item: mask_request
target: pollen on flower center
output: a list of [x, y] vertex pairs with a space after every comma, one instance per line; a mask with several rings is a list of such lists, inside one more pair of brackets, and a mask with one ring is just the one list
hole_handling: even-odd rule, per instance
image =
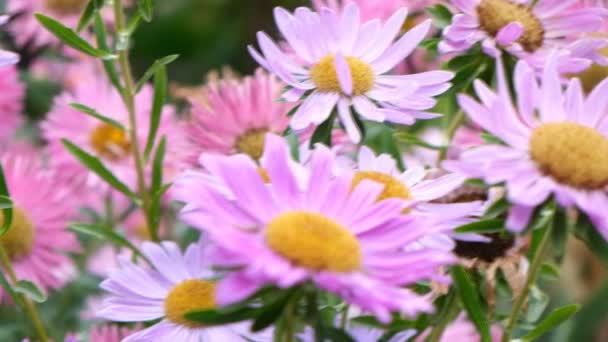
[[235, 150], [239, 153], [243, 153], [248, 155], [255, 160], [259, 160], [263, 153], [265, 141], [265, 136], [269, 130], [263, 129], [253, 129], [248, 131], [244, 134], [237, 138], [236, 142], [234, 146]]
[[387, 174], [374, 171], [359, 171], [353, 176], [352, 186], [353, 190], [362, 180], [371, 180], [384, 185], [384, 191], [378, 196], [378, 201], [390, 198], [411, 199], [412, 196], [408, 188], [399, 180]]
[[131, 143], [128, 138], [127, 133], [122, 129], [105, 123], [96, 127], [90, 135], [90, 144], [98, 155], [112, 160], [117, 160], [121, 159], [127, 155], [131, 148]]
[[524, 27], [524, 32], [517, 42], [521, 44], [526, 51], [532, 52], [541, 47], [544, 41], [544, 29], [540, 20], [535, 16], [530, 7], [525, 5], [516, 3], [510, 0], [482, 0], [478, 6], [477, 11], [481, 28], [492, 36], [496, 36], [501, 29], [512, 22], [518, 22]]
[[559, 182], [578, 188], [593, 189], [598, 189], [608, 185], [608, 139], [593, 128], [570, 122], [552, 122], [540, 126], [533, 131], [529, 144], [531, 157], [545, 174], [549, 175]]
[[[315, 65], [311, 69], [311, 77], [318, 90], [325, 92], [332, 92], [341, 93], [342, 91], [334, 64], [334, 55], [328, 55], [322, 59]], [[345, 57], [350, 69], [353, 86], [353, 95], [357, 96], [365, 93], [371, 90], [374, 84], [374, 73], [371, 66], [357, 58], [351, 57]]]
[[[24, 211], [19, 208], [13, 208], [12, 213], [12, 222], [9, 231], [0, 237], [0, 243], [7, 253], [10, 259], [14, 261], [18, 260], [28, 255], [32, 249], [35, 236], [35, 227], [29, 219]], [[3, 224], [4, 220], [3, 212], [0, 212], [0, 225]]]
[[48, 8], [60, 14], [67, 15], [72, 15], [79, 14], [83, 9], [88, 2], [85, 0], [46, 0], [46, 4]]
[[196, 279], [187, 280], [175, 286], [166, 298], [164, 304], [165, 315], [167, 319], [174, 323], [191, 328], [195, 328], [203, 326], [201, 323], [188, 320], [184, 316], [191, 311], [212, 309], [216, 307], [215, 294], [215, 283]]
[[360, 268], [362, 263], [361, 251], [359, 243], [355, 236], [344, 227], [333, 220], [320, 214], [301, 211], [295, 211], [282, 214], [274, 219], [268, 224], [265, 234], [266, 243], [277, 253], [299, 266], [316, 271], [351, 272]]

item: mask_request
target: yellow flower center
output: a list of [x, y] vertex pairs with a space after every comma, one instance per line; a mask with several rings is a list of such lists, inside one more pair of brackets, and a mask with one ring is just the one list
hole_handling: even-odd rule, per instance
[[501, 29], [512, 22], [519, 22], [523, 27], [523, 35], [517, 40], [527, 52], [532, 52], [541, 47], [544, 41], [544, 29], [541, 22], [533, 13], [530, 7], [507, 0], [482, 0], [478, 6], [477, 11], [481, 28], [492, 36], [496, 36]]
[[253, 129], [248, 131], [244, 134], [237, 138], [237, 140], [234, 146], [235, 150], [239, 153], [243, 153], [248, 155], [255, 160], [259, 160], [263, 154], [264, 147], [265, 141], [265, 136], [268, 130], [264, 129]]
[[602, 188], [608, 184], [608, 139], [597, 131], [589, 127], [570, 122], [555, 122], [541, 125], [533, 131], [529, 145], [531, 157], [545, 174], [552, 176], [557, 181], [577, 188], [596, 189]]
[[328, 271], [345, 273], [354, 271], [360, 268], [362, 263], [361, 249], [358, 241], [355, 236], [344, 227], [330, 218], [316, 213], [300, 211], [295, 211], [282, 214], [271, 221], [268, 225], [265, 234], [266, 242], [275, 252], [299, 266], [316, 271]]
[[197, 310], [207, 310], [216, 308], [215, 293], [215, 283], [196, 279], [187, 280], [175, 286], [170, 292], [164, 302], [165, 315], [167, 319], [174, 323], [191, 328], [197, 328], [203, 326], [200, 322], [196, 322], [189, 320], [184, 317], [187, 313]]
[[46, 6], [53, 11], [63, 15], [75, 15], [80, 13], [84, 8], [87, 3], [87, 0], [46, 0]]
[[352, 183], [352, 187], [353, 189], [362, 181], [367, 179], [384, 185], [384, 191], [378, 196], [378, 201], [390, 198], [408, 199], [412, 199], [412, 196], [408, 188], [399, 180], [387, 174], [374, 171], [360, 171], [355, 174]]
[[[12, 213], [12, 222], [9, 231], [0, 237], [0, 243], [7, 253], [10, 259], [14, 261], [18, 260], [28, 255], [32, 249], [35, 236], [35, 227], [26, 215], [24, 211], [19, 208], [13, 208]], [[4, 221], [4, 216], [2, 211], [0, 211], [0, 226]]]
[[102, 157], [112, 160], [118, 160], [123, 158], [130, 152], [131, 144], [125, 131], [117, 127], [105, 123], [96, 127], [90, 135], [90, 143], [97, 154]]
[[[334, 63], [334, 55], [328, 55], [311, 68], [311, 77], [318, 90], [325, 92], [343, 93], [340, 85]], [[365, 93], [373, 88], [375, 78], [373, 70], [368, 64], [354, 57], [345, 57], [349, 67], [352, 79], [353, 87], [352, 95], [357, 96]]]

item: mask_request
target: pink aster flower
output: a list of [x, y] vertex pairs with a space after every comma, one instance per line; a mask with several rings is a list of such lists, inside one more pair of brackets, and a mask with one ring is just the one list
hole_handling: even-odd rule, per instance
[[[151, 262], [154, 269], [135, 264], [127, 258], [121, 260], [121, 269], [113, 274], [101, 284], [102, 289], [110, 293], [104, 304], [104, 308], [99, 312], [99, 316], [109, 320], [121, 322], [137, 322], [161, 319], [161, 321], [141, 331], [128, 336], [122, 342], [140, 342], [157, 341], [161, 342], [182, 341], [256, 341], [256, 337], [265, 336], [265, 332], [255, 335], [247, 332], [248, 328], [247, 323], [224, 326], [208, 326], [188, 320], [183, 316], [188, 312], [215, 308], [218, 302], [217, 288], [213, 278], [218, 277], [205, 262], [203, 243], [192, 244], [183, 254], [174, 242], [163, 242], [159, 244], [145, 242], [142, 246], [143, 253]], [[249, 339], [245, 339], [246, 334]]]
[[[62, 144], [62, 139], [68, 139], [86, 151], [98, 157], [120, 180], [134, 188], [136, 183], [135, 163], [132, 157], [132, 142], [126, 130], [111, 125], [71, 108], [70, 103], [81, 103], [118, 122], [128, 129], [129, 125], [128, 113], [118, 92], [108, 84], [100, 80], [88, 82], [58, 96], [45, 122], [41, 125], [44, 137], [49, 143], [48, 148], [52, 165], [61, 169], [65, 176], [86, 175], [86, 185], [94, 187], [107, 186], [102, 180], [83, 166]], [[162, 118], [159, 126], [158, 137], [167, 136], [166, 168], [170, 170], [178, 167], [179, 161], [174, 157], [180, 145], [179, 123], [175, 120], [173, 108], [168, 106], [163, 109]], [[145, 86], [136, 97], [136, 115], [139, 126], [137, 139], [140, 150], [144, 149], [147, 140], [153, 92], [150, 86]]]
[[264, 154], [259, 165], [246, 155], [241, 154], [232, 156], [201, 155], [201, 164], [210, 174], [200, 171], [189, 171], [175, 182], [177, 199], [187, 204], [181, 214], [181, 219], [194, 227], [206, 232], [218, 248], [213, 258], [216, 264], [238, 269], [219, 282], [217, 296], [219, 303], [233, 303], [245, 298], [260, 288], [269, 285], [287, 288], [310, 281], [321, 289], [337, 294], [350, 303], [387, 321], [392, 311], [411, 315], [434, 310], [429, 300], [403, 287], [434, 276], [436, 268], [454, 261], [452, 254], [439, 249], [423, 248], [416, 251], [407, 251], [403, 248], [433, 231], [433, 227], [401, 214], [407, 202], [396, 198], [376, 201], [382, 192], [382, 185], [371, 181], [353, 182], [352, 172], [334, 176], [335, 163], [333, 154], [326, 146], [318, 145], [311, 155], [309, 165], [302, 166], [291, 159], [288, 144], [280, 137], [269, 134], [266, 138]]
[[93, 328], [90, 333], [88, 341], [91, 342], [120, 342], [140, 329], [139, 327], [133, 328], [126, 327], [122, 327], [117, 325], [101, 325]]
[[[8, 65], [12, 65], [18, 63], [19, 61], [19, 56], [16, 54], [12, 52], [4, 50], [0, 50], [0, 68], [4, 67]], [[4, 15], [0, 15], [0, 25], [4, 24], [8, 21], [9, 17], [10, 16]]]
[[353, 117], [351, 106], [362, 119], [380, 122], [386, 121], [401, 124], [411, 124], [417, 119], [434, 118], [437, 114], [426, 112], [437, 103], [432, 97], [448, 90], [453, 73], [442, 71], [432, 71], [418, 74], [402, 75], [386, 74], [411, 53], [424, 38], [431, 27], [430, 19], [414, 27], [393, 43], [400, 32], [408, 12], [403, 8], [397, 11], [382, 25], [378, 19], [361, 23], [359, 8], [355, 3], [350, 3], [340, 15], [325, 7], [318, 13], [302, 7], [297, 9], [293, 15], [282, 8], [275, 8], [275, 19], [278, 27], [293, 52], [284, 52], [264, 32], [257, 32], [262, 55], [250, 46], [249, 51], [258, 63], [284, 81], [291, 88], [282, 96], [289, 101], [304, 100], [292, 117], [291, 127], [299, 132], [311, 125], [317, 125], [327, 120], [335, 107], [340, 121], [353, 142], [360, 142], [361, 134]]
[[223, 154], [245, 153], [257, 159], [261, 156], [264, 143], [264, 137], [267, 132], [282, 134], [287, 129], [289, 119], [287, 115], [294, 105], [277, 101], [280, 97], [283, 86], [276, 78], [259, 69], [254, 75], [239, 79], [232, 77], [221, 80], [211, 81], [204, 89], [205, 104], [195, 98], [191, 100], [192, 109], [190, 121], [187, 125], [187, 135], [191, 144], [189, 160], [192, 164], [196, 164], [199, 154], [211, 152]]
[[594, 61], [603, 65], [608, 64], [608, 60], [597, 51], [608, 44], [604, 38], [583, 36], [584, 34], [598, 31], [606, 19], [608, 12], [605, 8], [577, 8], [577, 0], [541, 0], [535, 3], [530, 0], [452, 0], [449, 2], [461, 12], [454, 15], [452, 24], [445, 28], [443, 34], [444, 39], [438, 47], [444, 52], [464, 51], [481, 41], [483, 50], [491, 56], [496, 56], [499, 52], [498, 47], [502, 47], [511, 54], [526, 61], [537, 71], [541, 72], [551, 51], [560, 48], [559, 68], [562, 73], [575, 73], [584, 70]]
[[[8, 232], [0, 238], [0, 243], [10, 257], [17, 279], [32, 281], [44, 291], [60, 288], [74, 275], [75, 267], [66, 253], [79, 251], [79, 244], [74, 234], [67, 230], [68, 220], [74, 216], [74, 209], [76, 205], [72, 198], [72, 189], [59, 180], [57, 172], [42, 169], [38, 154], [16, 154], [8, 152], [0, 158], [5, 174], [10, 195], [14, 204], [13, 211], [12, 223]], [[0, 223], [4, 217], [0, 212]], [[2, 291], [0, 298], [6, 298]]]
[[[481, 338], [475, 326], [463, 315], [462, 315], [445, 328], [446, 329], [439, 340], [439, 342], [453, 342], [458, 341], [477, 342], [481, 342]], [[503, 334], [501, 328], [496, 325], [492, 325], [490, 332], [491, 342], [500, 342]], [[424, 342], [430, 334], [430, 330], [428, 330], [415, 339], [415, 342]]]
[[8, 66], [0, 68], [0, 145], [5, 144], [15, 136], [15, 132], [21, 127], [23, 121], [21, 116], [23, 107], [23, 103], [25, 91], [24, 85], [21, 83], [17, 69], [13, 66]]
[[514, 73], [515, 97], [519, 100], [514, 104], [510, 96], [505, 75], [499, 60], [498, 75], [498, 92], [491, 91], [482, 81], [475, 81], [475, 87], [480, 103], [466, 95], [459, 95], [459, 105], [471, 119], [485, 130], [502, 140], [505, 144], [490, 144], [470, 149], [462, 153], [459, 160], [443, 163], [446, 169], [474, 178], [480, 178], [491, 184], [504, 183], [508, 198], [514, 205], [508, 218], [507, 227], [515, 231], [520, 231], [526, 226], [535, 207], [544, 202], [550, 195], [554, 195], [557, 202], [564, 207], [576, 206], [590, 218], [600, 232], [608, 239], [608, 219], [605, 213], [608, 203], [606, 188], [608, 181], [608, 119], [608, 99], [605, 95], [608, 88], [608, 80], [603, 81], [585, 98], [579, 79], [570, 79], [566, 91], [562, 90], [558, 70], [558, 56], [551, 55], [539, 85], [530, 67], [524, 62], [519, 62]]

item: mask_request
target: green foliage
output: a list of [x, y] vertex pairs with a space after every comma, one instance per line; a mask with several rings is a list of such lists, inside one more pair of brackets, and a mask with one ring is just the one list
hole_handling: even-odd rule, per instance
[[489, 331], [489, 325], [487, 319], [487, 315], [479, 297], [479, 292], [475, 284], [462, 266], [454, 266], [451, 270], [451, 274], [454, 281], [454, 285], [461, 301], [467, 312], [469, 318], [476, 326], [480, 334], [482, 342], [491, 342], [491, 339]]
[[13, 214], [12, 209], [12, 201], [10, 200], [10, 196], [3, 168], [0, 163], [0, 197], [2, 205], [1, 209], [3, 214], [3, 221], [0, 227], [0, 236], [4, 235], [9, 229], [12, 223], [12, 218]]

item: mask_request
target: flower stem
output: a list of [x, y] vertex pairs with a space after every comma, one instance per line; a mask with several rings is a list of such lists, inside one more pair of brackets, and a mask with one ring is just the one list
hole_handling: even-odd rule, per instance
[[533, 258], [531, 266], [527, 276], [526, 283], [522, 291], [516, 300], [509, 316], [507, 324], [502, 337], [502, 342], [506, 342], [510, 341], [513, 330], [517, 322], [520, 312], [537, 277], [539, 270], [541, 269], [543, 257], [548, 247], [554, 220], [552, 216], [549, 221]]
[[346, 305], [342, 313], [340, 326], [343, 330], [345, 329], [348, 322], [348, 317], [349, 313], [350, 305]]
[[282, 342], [293, 342], [295, 334], [296, 316], [296, 310], [299, 296], [294, 295], [287, 305], [285, 309], [285, 318], [283, 334]]
[[[16, 294], [20, 297], [23, 309], [31, 321], [33, 325], [39, 340], [42, 342], [48, 342], [49, 340], [48, 335], [40, 317], [34, 304], [28, 297], [22, 294]], [[14, 271], [11, 261], [6, 252], [3, 246], [0, 245], [0, 262], [3, 268], [6, 272], [11, 280], [12, 284], [16, 284], [18, 280]]]
[[446, 301], [447, 301], [441, 311], [438, 323], [434, 327], [428, 339], [429, 342], [436, 342], [440, 341], [442, 335], [448, 325], [454, 317], [458, 312], [459, 308], [457, 297], [452, 290], [447, 296]]
[[453, 139], [456, 131], [461, 125], [464, 121], [466, 117], [463, 111], [458, 111], [452, 119], [449, 125], [446, 130], [446, 136], [447, 140], [446, 147], [440, 151], [439, 162], [445, 160], [447, 156], [447, 148]]
[[[129, 60], [128, 46], [124, 46], [119, 50], [118, 59], [122, 75], [124, 79], [124, 90], [121, 94], [129, 115], [129, 131], [133, 156], [136, 168], [139, 196], [142, 202], [143, 210], [145, 214], [147, 226], [150, 233], [150, 236], [153, 241], [160, 241], [157, 233], [158, 229], [152, 219], [150, 195], [147, 188], [145, 180], [144, 163], [138, 140], [138, 135], [135, 98], [136, 90], [135, 84]], [[126, 22], [122, 4], [122, 0], [113, 0], [116, 30], [119, 36], [124, 33]]]

